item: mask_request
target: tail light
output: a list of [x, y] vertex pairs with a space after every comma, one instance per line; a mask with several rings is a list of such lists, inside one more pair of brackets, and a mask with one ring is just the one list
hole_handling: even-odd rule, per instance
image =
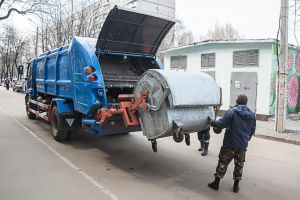
[[97, 75], [93, 74], [92, 74], [87, 77], [89, 81], [96, 81], [98, 79]]
[[84, 68], [85, 72], [89, 74], [93, 73], [94, 71], [95, 73], [95, 69], [92, 67], [90, 66], [88, 66]]
[[87, 77], [88, 80], [92, 82], [97, 80], [98, 78], [96, 74], [93, 72], [95, 72], [95, 68], [94, 68], [91, 66], [86, 66], [84, 69], [84, 71], [88, 74], [89, 74]]

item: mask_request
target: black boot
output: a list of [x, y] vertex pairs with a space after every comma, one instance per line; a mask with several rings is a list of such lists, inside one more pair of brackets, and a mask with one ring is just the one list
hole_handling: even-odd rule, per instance
[[235, 180], [234, 182], [233, 191], [234, 193], [238, 193], [239, 189], [239, 180]]
[[207, 156], [208, 152], [208, 149], [209, 143], [204, 143], [204, 150], [202, 154], [200, 155], [204, 156]]
[[204, 149], [204, 142], [203, 141], [199, 142], [201, 143], [201, 145], [199, 149], [197, 150], [199, 151], [203, 151]]
[[218, 191], [216, 190], [220, 190], [219, 189], [220, 178], [216, 177], [215, 176], [215, 180], [211, 183], [208, 184], [208, 188], [209, 187], [212, 189]]

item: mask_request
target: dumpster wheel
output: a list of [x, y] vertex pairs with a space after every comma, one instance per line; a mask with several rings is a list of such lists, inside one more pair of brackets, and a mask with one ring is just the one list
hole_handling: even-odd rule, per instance
[[157, 152], [157, 144], [156, 140], [151, 140], [151, 143], [153, 152]]
[[187, 146], [190, 146], [190, 135], [189, 134], [185, 134], [185, 142]]
[[179, 143], [183, 141], [184, 137], [184, 136], [181, 129], [180, 128], [176, 130], [173, 134], [173, 138], [175, 142]]

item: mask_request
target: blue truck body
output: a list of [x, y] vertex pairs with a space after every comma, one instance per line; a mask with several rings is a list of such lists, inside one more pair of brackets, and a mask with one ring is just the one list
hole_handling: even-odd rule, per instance
[[117, 105], [118, 101], [118, 95], [123, 94], [132, 94], [136, 82], [141, 75], [149, 69], [158, 69], [163, 67], [159, 59], [155, 56], [162, 41], [175, 22], [174, 20], [150, 15], [140, 12], [134, 11], [116, 6], [109, 14], [103, 26], [98, 38], [73, 37], [71, 43], [56, 49], [48, 51], [32, 59], [28, 66], [27, 77], [27, 93], [25, 98], [27, 114], [29, 118], [34, 118], [37, 116], [41, 116], [52, 124], [55, 132], [54, 136], [62, 131], [65, 135], [57, 140], [64, 140], [66, 131], [70, 132], [83, 124], [87, 126], [92, 132], [102, 135], [108, 135], [124, 133], [141, 130], [139, 126], [125, 126], [121, 116], [113, 116], [106, 124], [100, 126], [97, 122], [95, 116], [98, 110], [104, 107], [109, 107]]
[[[42, 94], [57, 97], [64, 99], [73, 101], [74, 110], [88, 116], [93, 112], [94, 107], [109, 106], [110, 102], [107, 98], [106, 91], [106, 86], [101, 68], [101, 64], [98, 60], [96, 53], [96, 39], [92, 38], [77, 37], [73, 37], [71, 44], [42, 54], [33, 60], [33, 69], [34, 71], [32, 79], [36, 81], [36, 86], [33, 90], [33, 95]], [[130, 58], [140, 58], [142, 59], [156, 62], [157, 57], [151, 56], [139, 55], [103, 53], [102, 56], [104, 55], [113, 59], [118, 57], [122, 59], [125, 55]], [[89, 74], [83, 70], [87, 66], [92, 66], [95, 70], [94, 74], [98, 77], [97, 81], [89, 81], [88, 78]], [[162, 64], [157, 67], [163, 68]], [[133, 88], [133, 84], [128, 86]], [[122, 67], [119, 63], [118, 67]], [[108, 89], [111, 86], [107, 86]]]

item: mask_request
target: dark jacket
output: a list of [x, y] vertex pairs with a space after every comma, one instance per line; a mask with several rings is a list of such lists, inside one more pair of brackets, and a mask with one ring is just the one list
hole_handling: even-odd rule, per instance
[[230, 109], [225, 113], [224, 117], [218, 120], [211, 123], [212, 126], [216, 128], [221, 129], [226, 128], [226, 129], [223, 142], [223, 147], [228, 148], [234, 148], [243, 149], [247, 148], [248, 144], [248, 142], [251, 138], [255, 131], [256, 125], [256, 117], [255, 113], [250, 110], [246, 105], [239, 105]]
[[9, 79], [5, 79], [4, 83], [8, 85], [10, 83]]

